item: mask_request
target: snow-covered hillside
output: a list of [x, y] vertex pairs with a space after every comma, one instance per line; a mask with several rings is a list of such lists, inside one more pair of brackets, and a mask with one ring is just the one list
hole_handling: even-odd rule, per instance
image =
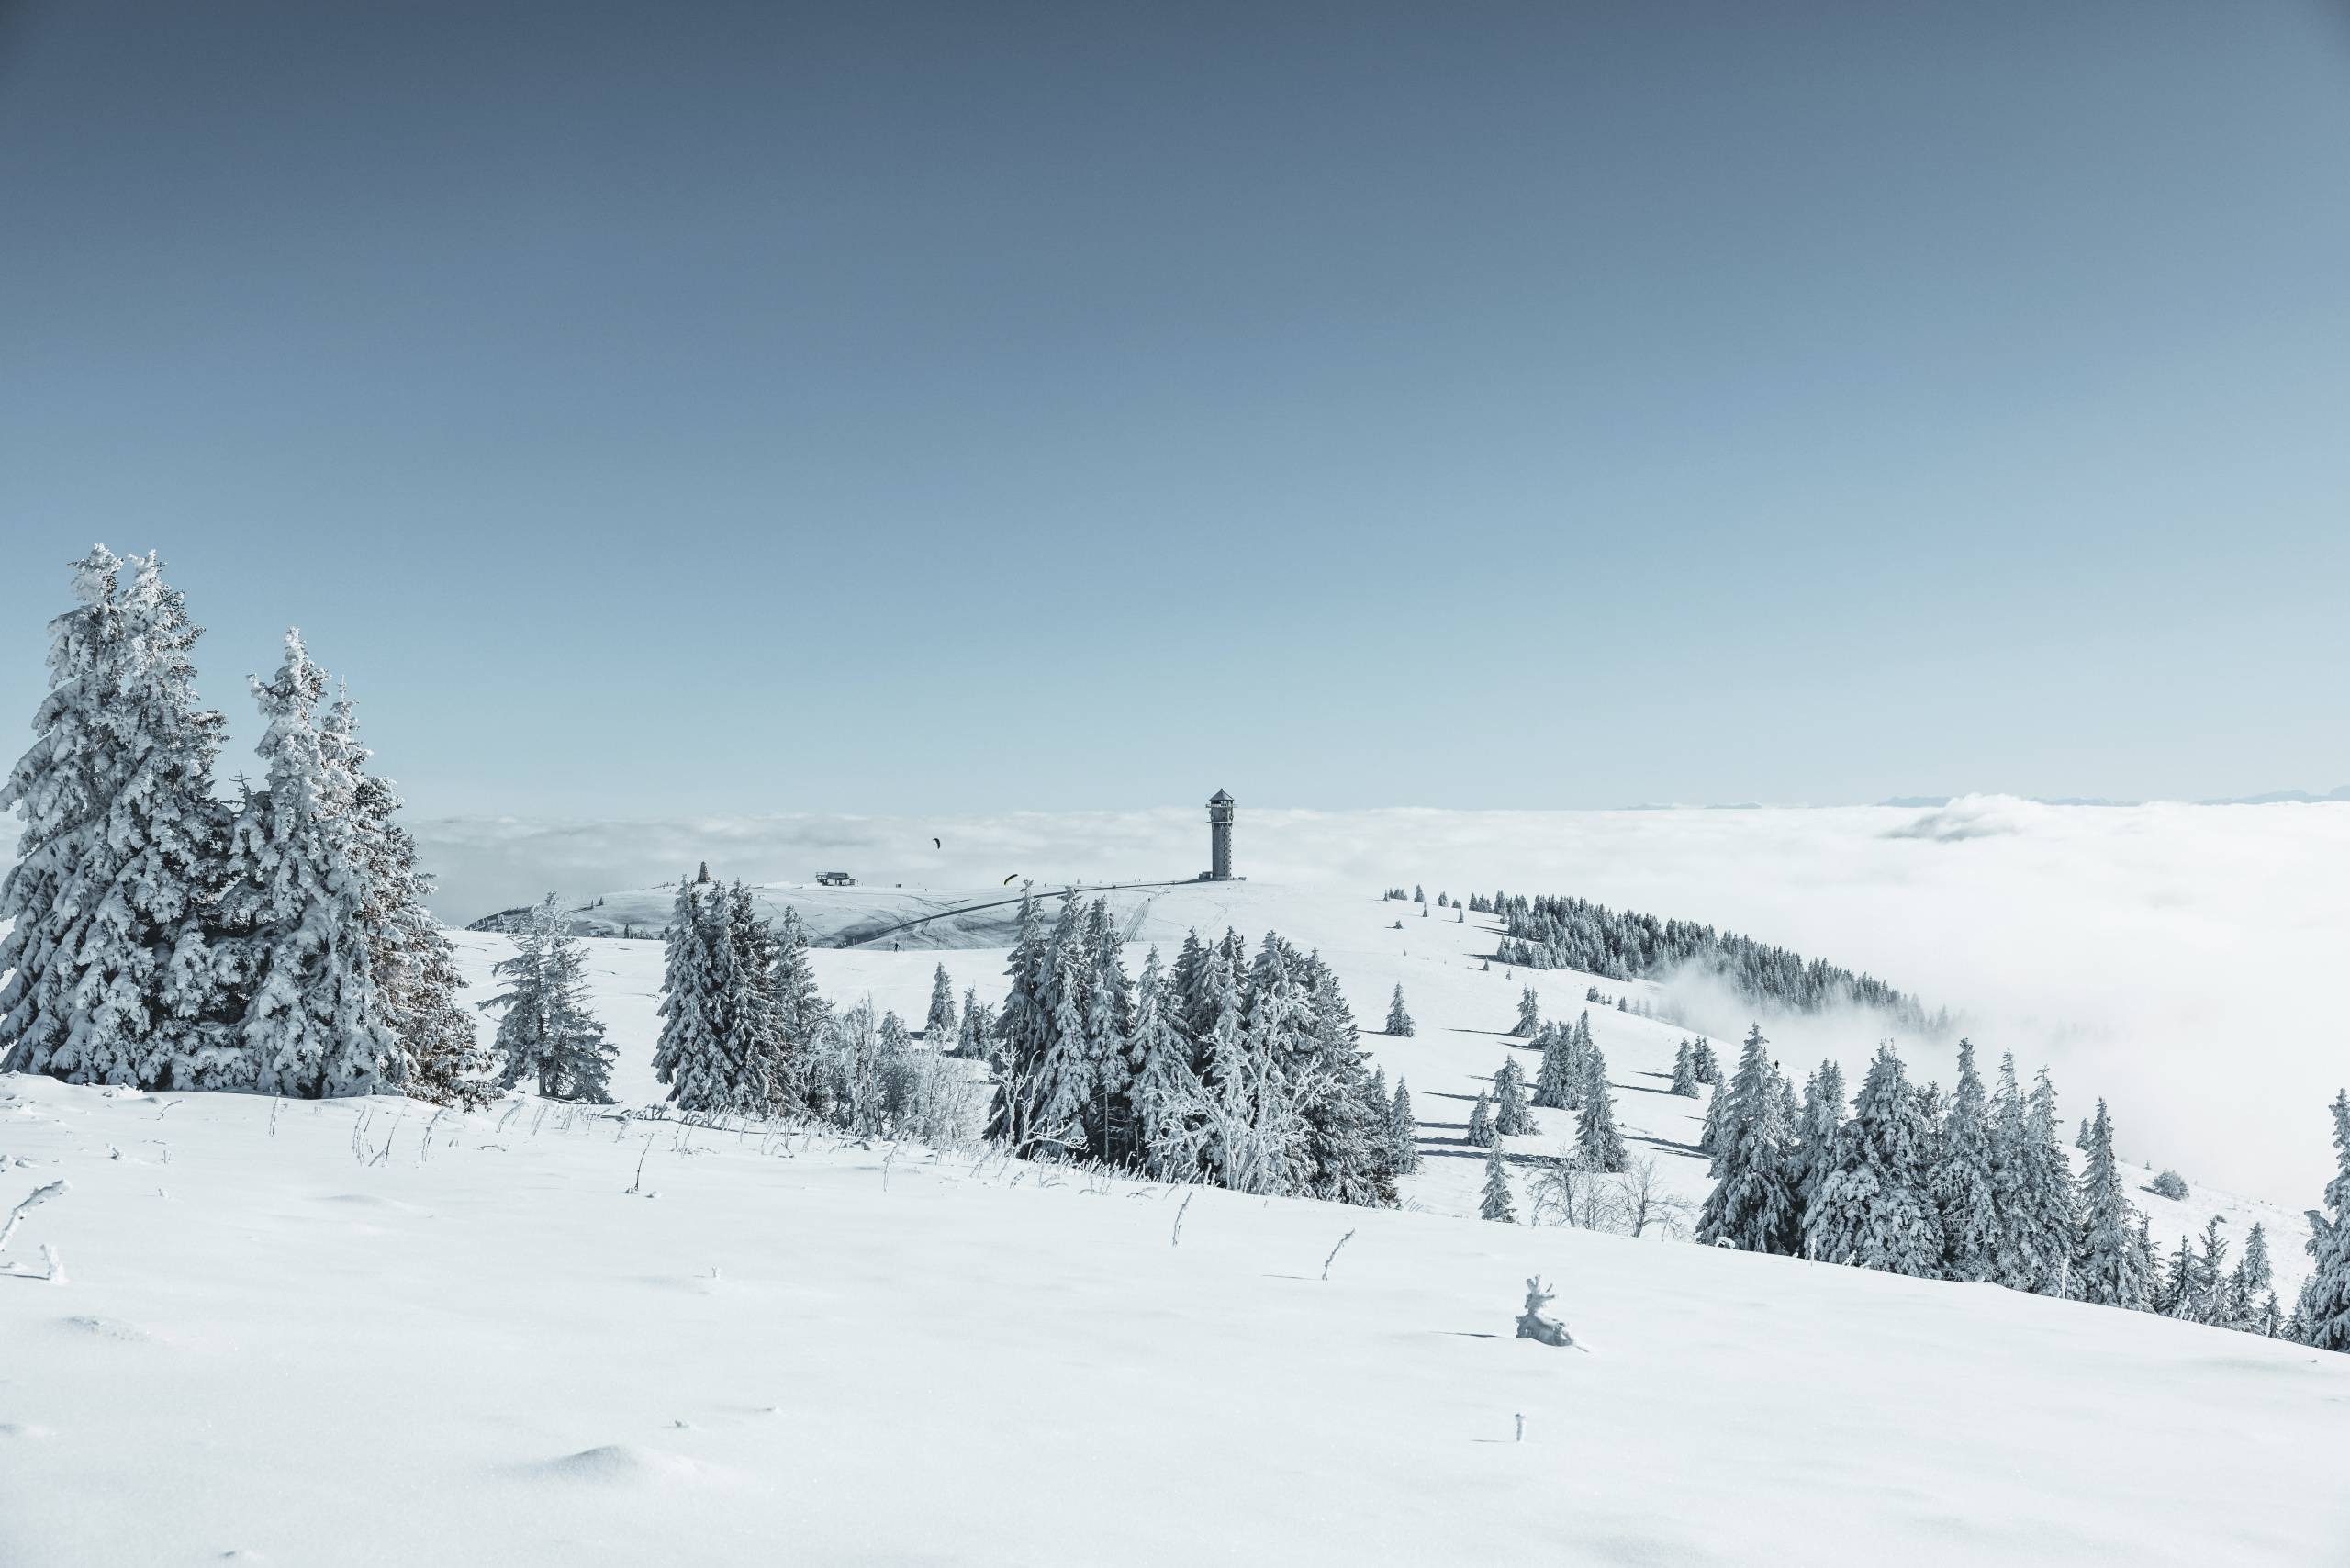
[[[1674, 1048], [1694, 1031], [1669, 1017], [1677, 998], [1650, 982], [1616, 982], [1569, 970], [1514, 971], [1488, 963], [1499, 933], [1492, 919], [1361, 894], [1254, 881], [1155, 886], [1105, 891], [1128, 939], [1127, 966], [1137, 970], [1151, 943], [1169, 954], [1190, 928], [1213, 936], [1229, 926], [1254, 940], [1275, 929], [1330, 963], [1366, 1028], [1376, 1026], [1393, 987], [1403, 985], [1419, 1029], [1411, 1038], [1366, 1034], [1375, 1066], [1410, 1084], [1428, 1157], [1404, 1185], [1406, 1201], [1438, 1214], [1475, 1215], [1483, 1156], [1464, 1137], [1470, 1106], [1503, 1062], [1515, 1057], [1531, 1079], [1538, 1053], [1508, 1034], [1522, 988], [1534, 987], [1547, 1016], [1571, 1020], [1585, 1011], [1610, 1070], [1617, 1116], [1634, 1153], [1652, 1158], [1665, 1190], [1697, 1203], [1711, 1186], [1696, 1146], [1707, 1102], [1669, 1093]], [[987, 1002], [1001, 998], [1016, 904], [998, 906], [988, 890], [775, 888], [758, 890], [767, 909], [797, 908], [819, 937], [974, 902], [987, 906], [978, 914], [912, 928], [954, 932], [892, 951], [890, 939], [811, 955], [824, 991], [841, 1001], [866, 994], [914, 1025], [922, 1020], [936, 966]], [[665, 1097], [649, 1069], [663, 958], [659, 942], [588, 939], [594, 1000], [621, 1049], [611, 1086], [623, 1103], [645, 1103]], [[2154, 1169], [2123, 1161], [2134, 1201], [2149, 1216], [2154, 1239], [2166, 1249], [2218, 1215], [2237, 1248], [2255, 1222], [2266, 1227], [2281, 1299], [2289, 1302], [2308, 1269], [2301, 1213], [2230, 1192], [2190, 1183], [2188, 1198], [2175, 1203], [2148, 1191]], [[502, 935], [453, 932], [476, 1001], [493, 994], [489, 967], [512, 949]], [[1564, 1153], [1572, 1137], [1572, 1112], [1534, 1109], [1538, 1133], [1503, 1142], [1519, 1159]], [[599, 915], [620, 908], [658, 928], [669, 892], [606, 894]], [[1949, 1053], [1904, 1043], [1920, 1079], [1949, 1081]], [[2094, 1110], [2093, 1087], [2058, 1082], [2068, 1119]], [[1800, 1081], [1811, 1059], [1790, 1052], [1782, 1062]], [[1001, 945], [934, 946], [991, 935]], [[2306, 1132], [2322, 1149], [2322, 1124], [2312, 1114]], [[1851, 1056], [1845, 1065], [1855, 1084], [1866, 1057]], [[1724, 1036], [1716, 1047], [1734, 1058], [1738, 1036]], [[1978, 1040], [1992, 1066], [2002, 1043]], [[1614, 1007], [1618, 996], [1659, 1016]], [[1609, 1002], [1595, 1006], [1585, 997], [1595, 985]], [[2134, 1151], [2125, 1125], [2120, 1148]]]
[[[12, 1078], [0, 1090], [0, 1138], [11, 1182], [71, 1181], [30, 1229], [62, 1250], [69, 1282], [0, 1282], [0, 1561], [52, 1567], [228, 1561], [315, 1564], [1302, 1562], [2322, 1564], [2350, 1551], [2339, 1460], [2350, 1360], [2163, 1319], [1749, 1254], [1397, 1213], [1067, 1178], [968, 1156], [729, 1137], [524, 1107], [464, 1118], [394, 1103], [140, 1096]], [[1526, 1277], [1546, 1276], [1587, 1355], [1510, 1338]]]
[[[70, 1189], [28, 1216], [9, 1258], [58, 1249], [65, 1282], [0, 1281], [0, 1562], [58, 1566], [233, 1560], [286, 1563], [1156, 1562], [1976, 1563], [2326, 1563], [2350, 1560], [2350, 1499], [2338, 1476], [2350, 1359], [2143, 1315], [1666, 1241], [1473, 1220], [1478, 1163], [1461, 1141], [1468, 1100], [1518, 1043], [1503, 1034], [1529, 980], [1553, 1016], [1580, 1014], [1587, 977], [1483, 969], [1493, 931], [1381, 900], [1248, 883], [1199, 890], [1182, 917], [1318, 946], [1369, 1023], [1401, 982], [1420, 1025], [1415, 1037], [1365, 1036], [1382, 1068], [1412, 1082], [1427, 1156], [1399, 1213], [1106, 1181], [967, 1153], [714, 1133], [513, 1099], [471, 1117], [401, 1102], [116, 1093], [21, 1076], [0, 1079], [0, 1203], [61, 1177]], [[1626, 1135], [1678, 1192], [1702, 1194], [1695, 1102], [1663, 1093], [1676, 1025], [1593, 1006]], [[819, 950], [823, 989], [919, 1016], [937, 962], [986, 998], [1002, 990], [1002, 950]], [[591, 941], [592, 995], [621, 1052], [614, 1092], [649, 1102], [659, 943]], [[1528, 1276], [1542, 1275], [1587, 1354], [1510, 1337]], [[2231, 1202], [2233, 1225], [2267, 1222], [2287, 1294], [2304, 1267], [2298, 1220]], [[2199, 1191], [2176, 1206], [2139, 1191], [2160, 1238], [2199, 1226], [2223, 1200]], [[478, 995], [509, 938], [458, 937]], [[1518, 1155], [1557, 1151], [1563, 1114], [1541, 1111]]]

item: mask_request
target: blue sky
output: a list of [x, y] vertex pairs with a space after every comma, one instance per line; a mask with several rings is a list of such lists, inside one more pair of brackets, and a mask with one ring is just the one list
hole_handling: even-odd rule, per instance
[[66, 560], [91, 541], [163, 552], [206, 624], [206, 693], [252, 736], [241, 680], [300, 622], [420, 812], [607, 815], [783, 810], [908, 812], [1192, 803], [1220, 783], [1252, 802], [1553, 807], [1668, 801], [1854, 801], [1952, 790], [2185, 798], [2350, 782], [2340, 687], [2350, 635], [2350, 17], [2333, 4], [2190, 5], [941, 6], [29, 4], [0, 18], [0, 726], [29, 718]]

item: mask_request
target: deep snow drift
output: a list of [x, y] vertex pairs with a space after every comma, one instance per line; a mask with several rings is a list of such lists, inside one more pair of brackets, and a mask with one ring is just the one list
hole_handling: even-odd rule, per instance
[[[2135, 1314], [1686, 1245], [1467, 1221], [1477, 1170], [1459, 1143], [1464, 1093], [1502, 1061], [1520, 978], [1476, 968], [1490, 934], [1371, 898], [1309, 897], [1255, 882], [1220, 890], [1235, 924], [1320, 946], [1368, 1022], [1400, 979], [1422, 1026], [1412, 1040], [1366, 1036], [1384, 1069], [1411, 1078], [1429, 1158], [1403, 1214], [1102, 1181], [968, 1154], [722, 1134], [514, 1102], [466, 1118], [394, 1100], [299, 1104], [231, 1096], [150, 1096], [0, 1078], [0, 1203], [62, 1176], [71, 1190], [28, 1219], [9, 1256], [60, 1249], [66, 1283], [0, 1279], [0, 1562], [65, 1565], [241, 1560], [292, 1563], [1475, 1562], [1606, 1563], [2335, 1562], [2350, 1554], [2350, 1503], [2339, 1478], [2350, 1359]], [[1594, 1007], [1628, 1137], [1695, 1192], [1694, 1103], [1658, 1092], [1673, 1026]], [[824, 988], [918, 1014], [936, 961], [987, 997], [1002, 985], [1000, 952], [820, 951]], [[656, 943], [594, 943], [595, 997], [622, 1053], [616, 1092], [647, 1098]], [[1590, 1354], [1509, 1338], [1531, 1273]], [[2141, 1192], [2160, 1237], [2201, 1222], [2210, 1193], [2172, 1207]], [[1580, 1012], [1583, 977], [1532, 976], [1554, 1015]], [[2283, 1287], [2299, 1273], [2300, 1231], [2267, 1212]], [[466, 935], [467, 964], [482, 974], [507, 939]], [[1564, 1128], [1549, 1126], [1517, 1150], [1554, 1149]]]

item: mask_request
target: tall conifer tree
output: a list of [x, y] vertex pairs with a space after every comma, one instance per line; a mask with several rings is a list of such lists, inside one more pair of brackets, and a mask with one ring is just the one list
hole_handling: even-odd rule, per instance
[[125, 563], [100, 544], [73, 565], [74, 608], [50, 622], [49, 689], [33, 719], [36, 740], [0, 787], [0, 811], [13, 808], [24, 824], [13, 864], [0, 883], [0, 1065], [83, 1082], [188, 1089], [229, 1084], [243, 1078], [207, 916], [224, 882], [225, 812], [211, 797], [211, 769], [221, 742], [222, 715], [197, 707], [190, 653], [199, 634], [152, 554], [130, 560], [131, 582], [121, 581]]

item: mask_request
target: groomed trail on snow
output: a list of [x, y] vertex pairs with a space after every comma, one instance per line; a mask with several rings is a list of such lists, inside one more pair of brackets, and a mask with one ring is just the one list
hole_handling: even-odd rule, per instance
[[[149, 1095], [0, 1077], [0, 1209], [61, 1177], [69, 1188], [27, 1217], [6, 1261], [60, 1253], [63, 1283], [0, 1278], [0, 1563], [865, 1563], [1528, 1562], [1584, 1564], [2332, 1563], [2350, 1561], [2349, 1358], [2117, 1310], [1662, 1241], [1476, 1222], [1461, 1101], [1504, 1058], [1518, 987], [1533, 982], [1554, 1017], [1580, 1013], [1587, 977], [1479, 970], [1492, 933], [1394, 903], [1246, 884], [1215, 890], [1213, 921], [1321, 948], [1368, 1026], [1400, 980], [1421, 1025], [1411, 1040], [1365, 1035], [1380, 1066], [1411, 1079], [1427, 1159], [1402, 1213], [1170, 1189], [915, 1148], [704, 1130], [514, 1098], [470, 1117], [391, 1099], [300, 1103], [239, 1096]], [[1683, 1152], [1703, 1105], [1651, 1089], [1685, 1029], [1594, 1006], [1628, 1138], [1685, 1191], [1703, 1192], [1704, 1166]], [[1001, 993], [1001, 951], [820, 951], [823, 988], [918, 1016], [937, 961], [986, 999]], [[657, 943], [594, 942], [595, 1001], [621, 1052], [615, 1092], [648, 1102]], [[1512, 1338], [1528, 1276], [1541, 1275], [1586, 1354]], [[2216, 1193], [2173, 1205], [2138, 1192], [2160, 1236], [2223, 1205]], [[2299, 1268], [2300, 1232], [2264, 1209], [2283, 1273]], [[1565, 1117], [1546, 1112], [1516, 1154], [1556, 1152]], [[482, 980], [508, 939], [467, 934], [465, 962]]]

